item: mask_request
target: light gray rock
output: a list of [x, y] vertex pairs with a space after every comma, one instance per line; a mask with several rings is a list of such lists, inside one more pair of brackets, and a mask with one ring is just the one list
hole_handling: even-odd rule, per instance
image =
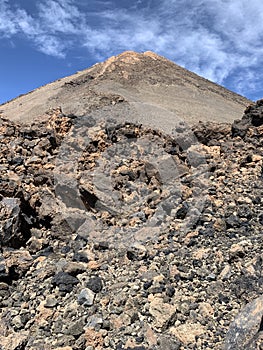
[[87, 288], [83, 289], [82, 289], [78, 297], [78, 303], [81, 305], [88, 306], [92, 306], [94, 301], [95, 295], [95, 293], [89, 289]]

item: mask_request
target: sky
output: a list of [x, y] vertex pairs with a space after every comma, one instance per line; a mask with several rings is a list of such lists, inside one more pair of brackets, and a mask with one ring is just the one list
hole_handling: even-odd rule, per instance
[[37, 0], [0, 0], [0, 103], [4, 102], [60, 78], [74, 73], [126, 50], [133, 50], [138, 52], [153, 51], [202, 76], [253, 100], [263, 98], [263, 0], [257, 0], [108, 0]]

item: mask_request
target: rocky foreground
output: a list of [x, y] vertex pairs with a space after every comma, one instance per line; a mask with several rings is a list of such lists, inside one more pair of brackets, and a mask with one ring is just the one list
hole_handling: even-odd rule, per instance
[[0, 229], [1, 248], [0, 261], [0, 350], [44, 349], [76, 350], [125, 349], [130, 350], [163, 349], [263, 349], [262, 249], [263, 137], [263, 100], [256, 104], [248, 107], [242, 119], [231, 124], [200, 123], [192, 128], [182, 123], [169, 135], [140, 125], [128, 123], [116, 124], [114, 120], [97, 121], [90, 116], [79, 118], [55, 110], [43, 119], [28, 126], [0, 119], [1, 136]]

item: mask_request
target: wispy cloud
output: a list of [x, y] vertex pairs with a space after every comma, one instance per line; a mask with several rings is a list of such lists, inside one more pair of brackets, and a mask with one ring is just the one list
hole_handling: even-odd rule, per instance
[[64, 46], [60, 38], [54, 36], [47, 28], [45, 21], [41, 21], [41, 11], [37, 19], [33, 17], [24, 10], [17, 6], [12, 8], [8, 0], [0, 0], [0, 35], [5, 38], [11, 38], [17, 35], [21, 36], [33, 42], [33, 43], [38, 50], [45, 53], [45, 54], [60, 57], [65, 57], [63, 52]]
[[27, 14], [25, 10], [19, 8], [11, 9], [8, 0], [0, 0], [0, 31], [1, 35], [8, 38], [20, 32], [24, 32], [27, 35], [31, 35], [33, 31], [34, 33], [33, 18]]
[[[259, 0], [201, 0], [164, 0], [160, 2], [150, 1], [138, 1], [128, 8], [121, 1], [115, 0], [96, 1], [68, 0], [41, 0], [36, 4], [37, 11], [32, 15], [18, 5], [14, 6], [14, 1], [0, 0], [0, 33], [2, 37], [11, 38], [20, 34], [35, 45], [36, 49], [48, 55], [59, 57], [65, 57], [70, 49], [81, 48], [98, 59], [102, 59], [125, 50], [153, 50], [206, 77], [221, 84], [228, 81], [233, 74], [231, 82], [236, 84], [235, 89], [243, 93], [247, 89], [252, 90], [258, 88], [258, 84], [252, 82], [263, 80], [262, 64], [263, 52], [263, 2]], [[246, 83], [239, 77], [243, 74], [246, 78]]]
[[48, 33], [57, 34], [61, 33], [66, 34], [80, 34], [80, 29], [85, 26], [85, 15], [79, 11], [72, 1], [68, 0], [56, 0], [58, 1], [51, 0], [47, 0], [38, 4], [39, 14], [38, 20], [42, 28], [45, 28]]
[[[62, 58], [65, 57], [65, 48], [69, 47], [78, 41], [78, 35], [80, 35], [85, 21], [85, 15], [81, 13], [71, 0], [57, 0], [59, 1], [49, 0], [43, 1], [38, 3], [37, 7], [38, 13], [34, 16], [32, 16], [16, 4], [16, 6], [12, 6], [10, 1], [6, 0], [0, 0], [0, 33], [3, 38], [10, 38], [19, 35], [32, 42], [36, 49], [46, 54]], [[74, 35], [76, 36], [74, 40], [70, 37]]]
[[[220, 0], [206, 0], [205, 2], [201, 0], [196, 0], [193, 5], [191, 0], [186, 0], [182, 1], [165, 2], [166, 10], [179, 13], [183, 18], [187, 17], [187, 35], [181, 35], [187, 41], [197, 35], [192, 33], [200, 33], [200, 40], [194, 40], [189, 50], [192, 60], [184, 54], [183, 60], [186, 65], [190, 66], [197, 72], [217, 82], [222, 83], [232, 74], [239, 72], [240, 77], [244, 71], [244, 80], [246, 78], [248, 88], [251, 89], [253, 85], [253, 81], [257, 80], [259, 75], [262, 77], [263, 73], [261, 68], [263, 56], [263, 1], [255, 0], [248, 2], [244, 0], [234, 0], [230, 1]], [[237, 86], [240, 92], [244, 92], [245, 82]]]

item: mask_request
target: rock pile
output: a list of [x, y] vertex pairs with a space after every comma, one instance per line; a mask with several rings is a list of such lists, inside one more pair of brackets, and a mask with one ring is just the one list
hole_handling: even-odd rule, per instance
[[156, 130], [132, 123], [117, 124], [112, 120], [97, 121], [90, 116], [79, 118], [55, 110], [29, 127], [1, 119], [0, 200], [0, 307], [0, 349], [87, 350], [114, 349], [118, 350], [197, 349], [260, 349], [262, 345], [262, 278], [263, 173], [262, 166], [263, 102], [259, 101], [256, 105], [248, 108], [242, 120], [232, 124], [200, 123], [191, 129], [182, 122], [170, 136]]

